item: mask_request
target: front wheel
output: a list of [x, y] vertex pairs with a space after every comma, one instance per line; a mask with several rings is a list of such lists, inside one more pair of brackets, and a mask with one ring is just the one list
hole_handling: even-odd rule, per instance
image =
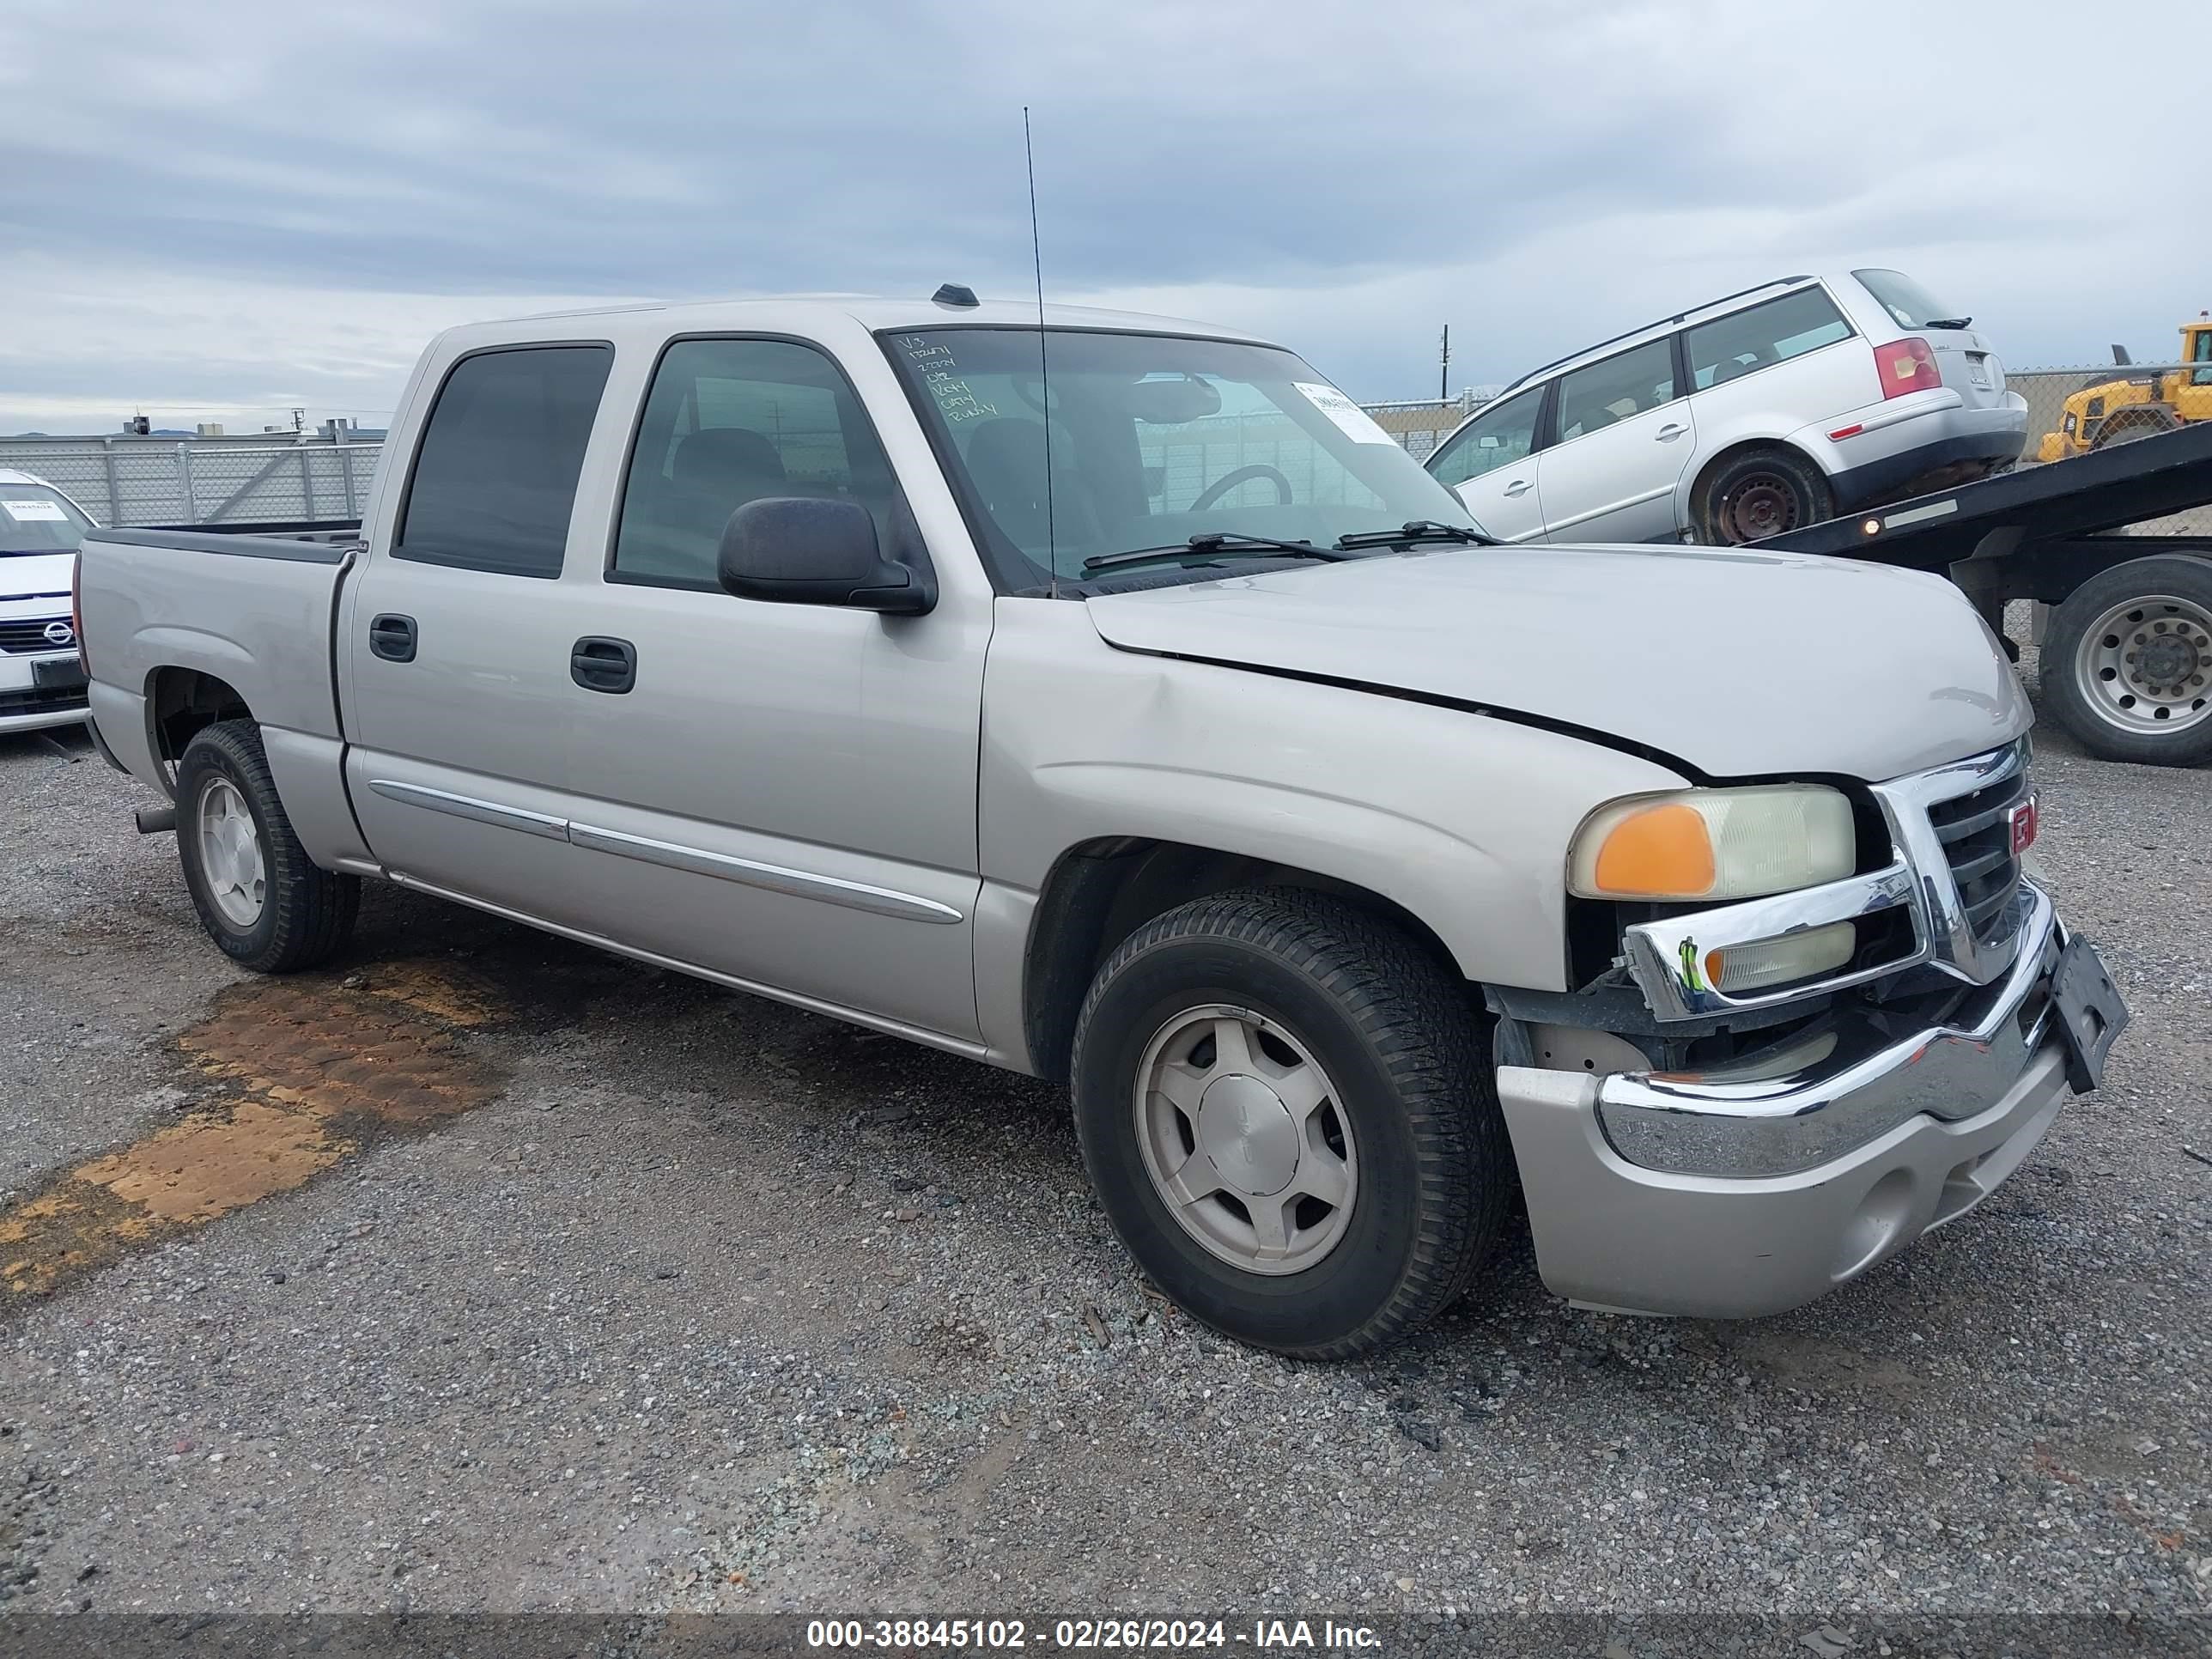
[[310, 861], [293, 830], [275, 786], [257, 726], [251, 720], [232, 720], [206, 726], [192, 736], [178, 763], [177, 836], [185, 882], [204, 929], [226, 954], [255, 972], [278, 973], [313, 966], [338, 951], [350, 935], [358, 905], [359, 878], [326, 872]]
[[1812, 462], [1797, 453], [1777, 447], [1747, 450], [1722, 463], [1698, 484], [1692, 500], [1692, 526], [1698, 540], [1709, 545], [1732, 545], [1752, 542], [1820, 522], [1833, 514], [1832, 493], [1826, 477]]
[[2108, 759], [2179, 766], [2212, 760], [2212, 560], [2169, 553], [2136, 560], [2101, 573], [2080, 585], [2053, 612], [2041, 653], [2043, 693], [2054, 719], [2094, 755]]
[[1190, 902], [1146, 924], [1115, 951], [1093, 981], [1077, 1030], [1073, 1078], [1077, 1125], [1091, 1182], [1116, 1232], [1154, 1282], [1193, 1316], [1239, 1340], [1298, 1357], [1337, 1359], [1373, 1351], [1421, 1327], [1456, 1297], [1491, 1251], [1508, 1203], [1511, 1163], [1479, 1020], [1457, 976], [1409, 936], [1340, 901], [1297, 889], [1229, 893]]

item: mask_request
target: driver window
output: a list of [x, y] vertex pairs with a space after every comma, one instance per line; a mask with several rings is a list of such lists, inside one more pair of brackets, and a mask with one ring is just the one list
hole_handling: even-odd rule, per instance
[[889, 537], [893, 486], [889, 464], [841, 370], [814, 349], [784, 341], [704, 339], [677, 342], [667, 349], [656, 372], [631, 456], [609, 579], [651, 585], [715, 589], [721, 532], [732, 512], [754, 499], [794, 496], [851, 500], [870, 509], [880, 537]]
[[1545, 388], [1539, 386], [1520, 394], [1484, 412], [1449, 441], [1430, 465], [1431, 474], [1446, 485], [1457, 485], [1495, 468], [1524, 458], [1532, 451]]

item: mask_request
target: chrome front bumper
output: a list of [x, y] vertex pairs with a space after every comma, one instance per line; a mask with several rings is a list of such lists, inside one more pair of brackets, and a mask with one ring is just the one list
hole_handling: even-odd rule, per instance
[[2049, 898], [2031, 884], [2021, 884], [2021, 948], [2009, 972], [1975, 994], [1949, 1024], [1885, 1033], [1869, 1012], [1838, 1013], [1790, 1033], [1767, 1050], [1704, 1073], [1585, 1073], [1513, 1066], [1498, 1068], [1499, 1093], [1528, 1201], [1541, 1276], [1553, 1291], [1587, 1305], [1646, 1313], [1742, 1318], [1793, 1308], [1857, 1275], [1921, 1235], [1972, 1208], [2018, 1167], [2048, 1129], [2069, 1091], [2069, 1057], [2050, 983], [2068, 941]]
[[1878, 1024], [1878, 1016], [1856, 1007], [1831, 1014], [1721, 1068], [1698, 1073], [1620, 1073], [1596, 1079], [1595, 1112], [1609, 1145], [1630, 1164], [1672, 1172], [1738, 1176], [1779, 1176], [1813, 1167], [1857, 1147], [1918, 1115], [1954, 1121], [1978, 1114], [1999, 1098], [2052, 1036], [2047, 983], [2066, 939], [2050, 898], [2024, 880], [2016, 900], [2019, 949], [2008, 974], [1974, 994], [1948, 1022], [1916, 1030]]

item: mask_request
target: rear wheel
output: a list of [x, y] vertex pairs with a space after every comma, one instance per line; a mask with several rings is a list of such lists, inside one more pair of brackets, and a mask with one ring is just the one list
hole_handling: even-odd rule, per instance
[[192, 736], [178, 763], [177, 837], [185, 884], [204, 929], [224, 951], [249, 969], [272, 974], [313, 966], [339, 950], [351, 933], [359, 900], [359, 878], [321, 870], [307, 858], [283, 810], [255, 723], [234, 719], [207, 726]]
[[1418, 1328], [1454, 1300], [1489, 1253], [1507, 1207], [1510, 1160], [1478, 1018], [1457, 976], [1411, 937], [1338, 900], [1303, 890], [1275, 888], [1196, 900], [1149, 923], [1115, 951], [1094, 980], [1076, 1034], [1073, 1074], [1076, 1120], [1087, 1166], [1103, 1206], [1124, 1243], [1158, 1286], [1195, 1318], [1241, 1340], [1296, 1356], [1337, 1359], [1373, 1350]]
[[2162, 764], [2191, 764], [2212, 758], [2212, 562], [2176, 554], [2137, 559], [2091, 578], [2070, 594], [2052, 616], [2041, 655], [2044, 695], [2054, 718], [2092, 752], [2104, 758]]
[[1821, 521], [1833, 514], [1832, 494], [1825, 477], [1811, 461], [1792, 451], [1775, 447], [1748, 450], [1723, 462], [1702, 480], [1692, 495], [1692, 518], [1698, 540], [1711, 545], [1731, 545], [1754, 541]]

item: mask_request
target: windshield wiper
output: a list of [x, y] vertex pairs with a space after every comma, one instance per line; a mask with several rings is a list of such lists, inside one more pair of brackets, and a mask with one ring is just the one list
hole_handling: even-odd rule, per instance
[[1083, 569], [1092, 571], [1195, 554], [1212, 554], [1228, 549], [1252, 549], [1335, 562], [1351, 556], [1337, 550], [1317, 547], [1310, 542], [1285, 540], [1228, 532], [1205, 532], [1192, 535], [1184, 543], [1095, 556], [1084, 561]]
[[1442, 539], [1468, 545], [1497, 546], [1504, 544], [1497, 538], [1468, 528], [1431, 520], [1412, 520], [1394, 530], [1354, 532], [1340, 537], [1335, 545], [1340, 549], [1354, 549], [1378, 545], [1407, 544], [1419, 541]]
[[1971, 326], [1972, 319], [1970, 316], [1953, 319], [1929, 319], [1920, 325], [1924, 328], [1952, 331], [1966, 329]]

